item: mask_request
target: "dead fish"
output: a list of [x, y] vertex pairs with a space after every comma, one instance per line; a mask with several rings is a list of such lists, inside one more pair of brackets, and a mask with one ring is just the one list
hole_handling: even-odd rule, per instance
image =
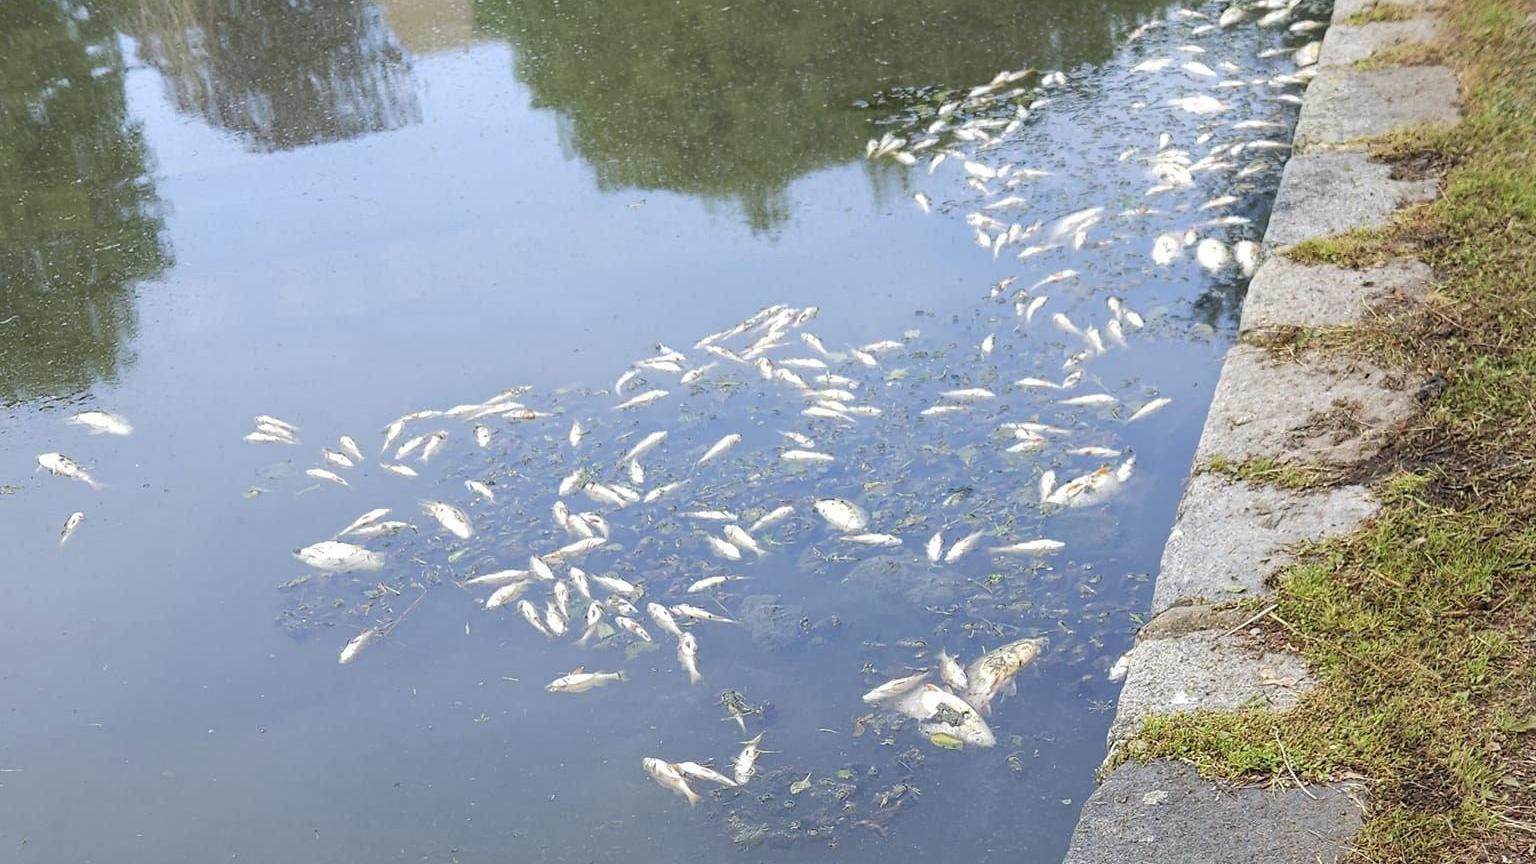
[[379, 508], [368, 511], [356, 519], [336, 534], [335, 537], [343, 537], [376, 523], [391, 512], [391, 508]]
[[347, 642], [339, 654], [338, 661], [340, 665], [350, 664], [357, 656], [378, 634], [377, 628], [368, 628]]
[[1056, 474], [1054, 470], [1048, 470], [1043, 472], [1039, 480], [1039, 490], [1041, 503], [1045, 503], [1056, 487]]
[[614, 618], [615, 624], [621, 629], [629, 633], [642, 641], [648, 643], [653, 641], [651, 636], [639, 622], [628, 616], [621, 615]]
[[684, 593], [700, 593], [734, 581], [740, 581], [746, 577], [734, 577], [722, 575], [717, 575], [699, 579], [687, 586]]
[[1221, 270], [1232, 258], [1226, 245], [1220, 241], [1213, 238], [1204, 238], [1198, 244], [1196, 250], [1196, 259], [1203, 268], [1213, 274]]
[[541, 634], [547, 636], [553, 635], [549, 630], [541, 616], [540, 611], [529, 600], [518, 600], [517, 607], [519, 613], [528, 624]]
[[668, 432], [664, 430], [649, 433], [633, 446], [625, 455], [621, 461], [633, 462], [639, 459], [661, 444], [668, 437]]
[[1242, 240], [1233, 245], [1233, 256], [1239, 265], [1244, 277], [1252, 277], [1258, 267], [1260, 248], [1258, 244], [1251, 240]]
[[928, 678], [930, 673], [926, 671], [920, 673], [888, 681], [865, 693], [862, 698], [864, 702], [871, 704], [880, 704], [893, 700], [906, 694], [921, 686]]
[[371, 539], [379, 537], [392, 536], [404, 530], [415, 530], [415, 526], [402, 521], [385, 521], [354, 530], [350, 536], [362, 539]]
[[531, 581], [528, 572], [524, 570], [508, 569], [484, 574], [467, 579], [461, 584], [465, 587], [501, 587], [518, 582], [526, 583]]
[[1062, 332], [1080, 338], [1083, 336], [1083, 332], [1063, 313], [1054, 313], [1051, 318], [1052, 323]]
[[421, 504], [423, 512], [438, 522], [442, 528], [460, 539], [469, 539], [474, 533], [473, 527], [467, 515], [460, 509], [444, 502], [432, 500], [423, 500]]
[[300, 432], [300, 427], [276, 417], [269, 415], [257, 415], [254, 420], [258, 427], [263, 426], [275, 427], [282, 430], [287, 433], [290, 437], [295, 436]]
[[826, 498], [813, 502], [813, 509], [830, 525], [838, 531], [847, 532], [861, 532], [868, 524], [868, 514], [857, 505], [844, 499]]
[[714, 623], [737, 623], [734, 619], [711, 612], [700, 607], [684, 603], [680, 603], [672, 606], [670, 611], [696, 621], [704, 621]]
[[1160, 58], [1158, 59], [1148, 60], [1138, 64], [1130, 70], [1134, 72], [1160, 72], [1172, 63], [1172, 58]]
[[953, 564], [957, 562], [976, 547], [984, 536], [984, 531], [976, 531], [955, 542], [944, 556], [945, 563]]
[[61, 453], [52, 452], [42, 454], [36, 457], [37, 465], [55, 475], [77, 480], [86, 484], [95, 490], [100, 490], [103, 486], [76, 463]]
[[756, 773], [755, 765], [761, 755], [760, 744], [764, 733], [760, 733], [752, 739], [744, 743], [744, 747], [733, 761], [733, 777], [738, 785], [745, 785]]
[[1193, 114], [1201, 115], [1216, 113], [1226, 110], [1228, 106], [1211, 96], [1201, 94], [1167, 100], [1169, 105]]
[[643, 406], [664, 398], [670, 394], [667, 390], [653, 389], [641, 393], [615, 406], [613, 410], [624, 410]]
[[685, 518], [706, 521], [734, 522], [738, 520], [738, 515], [732, 511], [720, 510], [698, 510], [685, 512], [678, 514]]
[[755, 532], [775, 525], [794, 514], [795, 508], [791, 505], [783, 505], [772, 510], [755, 520], [748, 528], [748, 532]]
[[298, 444], [296, 440], [290, 437], [272, 434], [267, 432], [255, 431], [244, 436], [244, 440], [250, 443], [267, 443]]
[[350, 469], [355, 467], [355, 463], [347, 454], [326, 448], [322, 450], [322, 457], [326, 463], [345, 469]]
[[673, 763], [673, 767], [686, 777], [713, 782], [726, 787], [735, 787], [739, 785], [732, 779], [711, 768], [692, 761]]
[[1114, 404], [1118, 402], [1117, 398], [1109, 394], [1103, 393], [1098, 393], [1073, 397], [1059, 401], [1059, 404], [1067, 406], [1101, 406]]
[[789, 462], [802, 462], [827, 463], [835, 461], [835, 457], [829, 454], [816, 451], [800, 450], [785, 450], [780, 456], [781, 460]]
[[448, 437], [448, 432], [439, 430], [427, 436], [427, 439], [418, 460], [424, 463], [428, 462], [442, 447]]
[[940, 394], [942, 398], [961, 401], [981, 401], [994, 399], [997, 395], [992, 391], [985, 388], [975, 387], [946, 391]]
[[930, 737], [938, 733], [950, 734], [960, 739], [964, 744], [984, 748], [995, 746], [995, 736], [978, 711], [963, 699], [943, 688], [929, 683], [903, 696], [894, 706], [898, 712], [918, 720], [920, 733]]
[[1154, 242], [1152, 253], [1153, 262], [1161, 267], [1170, 264], [1181, 254], [1183, 248], [1182, 239], [1177, 235], [1168, 233], [1157, 236]]
[[526, 592], [532, 583], [526, 576], [526, 571], [503, 571], [503, 573], [522, 573], [523, 577], [508, 584], [500, 586], [487, 598], [484, 608], [489, 611], [501, 608], [513, 602]]
[[86, 518], [84, 512], [76, 512], [68, 517], [60, 533], [60, 538], [58, 542], [58, 546], [62, 547], [72, 536], [80, 526]]
[[306, 475], [314, 479], [320, 480], [337, 484], [343, 486], [349, 486], [348, 481], [330, 470], [319, 468], [310, 468], [305, 471]]
[[963, 693], [968, 689], [968, 679], [965, 670], [957, 659], [941, 649], [939, 656], [940, 671], [941, 677], [945, 684], [957, 691]]
[[89, 410], [72, 415], [66, 422], [72, 425], [78, 425], [85, 426], [91, 435], [106, 434], [118, 436], [129, 436], [134, 429], [125, 417], [110, 412], [95, 410]]
[[1068, 455], [1079, 456], [1102, 457], [1118, 457], [1122, 451], [1100, 446], [1086, 446], [1084, 447], [1074, 448], [1067, 451]]
[[708, 534], [706, 538], [712, 552], [719, 557], [731, 561], [741, 561], [741, 550], [733, 544]]
[[902, 541], [893, 535], [880, 533], [859, 533], [857, 534], [847, 534], [839, 538], [844, 541], [861, 545], [881, 547], [890, 547], [901, 545]]
[[757, 541], [751, 536], [749, 532], [734, 524], [728, 524], [722, 530], [727, 540], [731, 543], [744, 551], [749, 551], [759, 556], [766, 555], [765, 551]]
[[1208, 66], [1197, 61], [1190, 61], [1183, 64], [1180, 68], [1192, 75], [1200, 77], [1216, 77], [1216, 73]]
[[294, 551], [294, 555], [305, 564], [319, 570], [338, 573], [357, 571], [368, 571], [381, 569], [386, 562], [383, 555], [354, 544], [337, 541], [323, 541]]
[[381, 467], [385, 470], [396, 475], [411, 478], [417, 477], [418, 473], [411, 467], [401, 464], [381, 463]]
[[491, 442], [492, 436], [492, 430], [488, 427], [482, 424], [477, 424], [473, 430], [473, 436], [476, 443], [480, 448], [487, 448]]
[[701, 680], [702, 676], [698, 667], [698, 657], [699, 649], [697, 641], [692, 633], [684, 632], [678, 639], [676, 655], [680, 665], [687, 673], [691, 683], [696, 684]]
[[593, 575], [588, 578], [610, 593], [618, 595], [637, 597], [642, 593], [640, 587], [622, 578], [609, 575]]
[[661, 631], [675, 637], [682, 637], [683, 631], [677, 622], [671, 611], [659, 603], [652, 602], [647, 604], [646, 611]]
[[623, 672], [587, 672], [578, 670], [555, 679], [545, 686], [546, 692], [574, 694], [586, 692], [597, 687], [626, 680]]
[[994, 554], [1047, 554], [1057, 552], [1064, 548], [1065, 544], [1058, 541], [1047, 539], [1039, 539], [1037, 540], [1027, 541], [996, 547], [989, 549]]
[[567, 631], [568, 626], [566, 620], [552, 601], [546, 603], [544, 614], [545, 625], [550, 634], [554, 636], [563, 636]]
[[1171, 398], [1165, 397], [1160, 397], [1149, 401], [1136, 410], [1126, 421], [1128, 423], [1141, 419], [1157, 412], [1172, 402]]
[[919, 412], [921, 416], [925, 417], [964, 412], [969, 410], [970, 406], [958, 404], [941, 404], [928, 407]]
[[743, 440], [740, 434], [733, 433], [724, 436], [708, 448], [704, 454], [697, 460], [696, 465], [702, 465], [721, 455]]
[[1322, 41], [1312, 41], [1297, 49], [1293, 55], [1293, 60], [1296, 66], [1303, 68], [1311, 66], [1318, 62], [1322, 46]]
[[989, 711], [992, 699], [1020, 670], [1036, 660], [1047, 644], [1047, 640], [1037, 637], [1017, 640], [990, 651], [973, 661], [965, 671], [970, 685], [965, 691], [968, 702], [984, 713]]
[[921, 211], [926, 214], [931, 213], [931, 203], [927, 196], [921, 192], [913, 194], [913, 199]]
[[1134, 469], [1135, 457], [1131, 454], [1115, 469], [1104, 466], [1094, 471], [1076, 478], [1063, 484], [1052, 493], [1045, 503], [1071, 507], [1085, 506], [1096, 503], [1115, 491], [1121, 485], [1129, 479]]
[[646, 492], [642, 500], [646, 503], [651, 503], [659, 500], [670, 494], [685, 485], [688, 481], [684, 480], [662, 485], [654, 488]]
[[925, 553], [930, 563], [938, 564], [942, 557], [943, 539], [942, 532], [935, 532], [930, 538], [925, 545]]
[[663, 760], [652, 757], [645, 757], [642, 761], [642, 766], [646, 773], [660, 786], [685, 798], [691, 806], [696, 805], [702, 799], [688, 784], [681, 772], [675, 767]]
[[1026, 324], [1031, 322], [1033, 317], [1045, 304], [1049, 298], [1045, 296], [1036, 296], [1030, 300], [1023, 310], [1023, 316]]

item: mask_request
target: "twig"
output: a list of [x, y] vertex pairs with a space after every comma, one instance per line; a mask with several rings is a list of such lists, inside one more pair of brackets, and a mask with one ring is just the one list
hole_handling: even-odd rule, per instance
[[1261, 611], [1235, 626], [1222, 633], [1218, 638], [1225, 637], [1245, 628], [1267, 616], [1278, 608], [1278, 603], [1272, 603]]
[[1277, 729], [1272, 729], [1272, 733], [1279, 749], [1285, 766], [1292, 780], [1296, 783], [1298, 788], [1311, 799], [1317, 800], [1317, 796], [1313, 793], [1299, 780], [1285, 747], [1279, 736]]

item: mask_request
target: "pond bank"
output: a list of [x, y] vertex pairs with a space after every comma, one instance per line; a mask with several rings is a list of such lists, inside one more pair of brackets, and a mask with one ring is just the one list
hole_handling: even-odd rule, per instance
[[1525, 453], [1532, 424], [1530, 326], [1517, 312], [1531, 292], [1529, 137], [1531, 23], [1514, 4], [1495, 1], [1391, 4], [1342, 0], [1336, 5], [1265, 238], [1268, 259], [1254, 277], [1243, 309], [1242, 338], [1228, 356], [1197, 451], [1195, 471], [1164, 553], [1150, 620], [1123, 664], [1126, 682], [1110, 737], [1110, 771], [1085, 806], [1066, 861], [1333, 861], [1352, 851], [1365, 860], [1451, 859], [1517, 847], [1526, 830], [1533, 668], [1528, 636], [1532, 597], [1522, 564], [1532, 540], [1518, 515], [1529, 509], [1530, 462], [1489, 461], [1478, 433]]

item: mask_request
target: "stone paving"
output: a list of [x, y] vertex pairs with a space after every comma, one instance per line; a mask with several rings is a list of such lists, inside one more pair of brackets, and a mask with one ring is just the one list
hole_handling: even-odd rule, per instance
[[[1230, 606], [1235, 599], [1264, 599], [1297, 543], [1348, 534], [1377, 512], [1378, 505], [1361, 485], [1297, 491], [1227, 479], [1205, 470], [1215, 456], [1237, 463], [1258, 458], [1347, 467], [1373, 456], [1415, 411], [1422, 383], [1358, 360], [1314, 356], [1280, 360], [1251, 342], [1252, 337], [1294, 328], [1338, 327], [1359, 323], [1372, 309], [1421, 302], [1433, 278], [1423, 263], [1402, 259], [1359, 271], [1298, 264], [1283, 257], [1284, 249], [1307, 239], [1387, 225], [1399, 209], [1432, 199], [1437, 191], [1433, 180], [1394, 177], [1389, 166], [1371, 160], [1362, 141], [1426, 124], [1451, 124], [1459, 119], [1458, 82], [1449, 68], [1366, 62], [1385, 49], [1438, 39], [1437, 0], [1395, 1], [1421, 11], [1412, 20], [1356, 24], [1349, 19], [1374, 7], [1377, 0], [1337, 0], [1315, 77], [1308, 90], [1263, 245], [1267, 256], [1249, 287], [1241, 324], [1243, 340], [1228, 353], [1197, 452], [1195, 470], [1165, 549], [1150, 620], [1121, 664], [1126, 679], [1108, 741], [1111, 754], [1153, 715], [1263, 705], [1278, 709], [1294, 704], [1315, 684], [1302, 659], [1255, 644]], [[1260, 789], [1202, 780], [1188, 764], [1162, 760], [1116, 767], [1085, 805], [1066, 860], [1070, 864], [1218, 862], [1332, 862], [1340, 860], [1364, 818], [1364, 790], [1350, 783]]]

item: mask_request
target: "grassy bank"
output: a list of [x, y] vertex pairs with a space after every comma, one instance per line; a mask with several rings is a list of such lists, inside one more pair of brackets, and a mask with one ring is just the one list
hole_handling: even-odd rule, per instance
[[[1365, 779], [1372, 808], [1353, 855], [1362, 862], [1536, 861], [1536, 24], [1527, 18], [1536, 8], [1513, 0], [1449, 0], [1445, 37], [1432, 54], [1457, 69], [1463, 85], [1465, 120], [1454, 129], [1429, 129], [1376, 142], [1373, 150], [1404, 174], [1441, 176], [1443, 195], [1435, 202], [1403, 213], [1390, 228], [1302, 244], [1294, 257], [1355, 267], [1407, 253], [1432, 266], [1436, 288], [1423, 308], [1376, 313], [1361, 327], [1303, 335], [1294, 351], [1361, 351], [1422, 376], [1427, 384], [1421, 413], [1377, 461], [1370, 481], [1385, 505], [1380, 517], [1353, 536], [1313, 547], [1280, 578], [1274, 613], [1263, 620], [1269, 636], [1306, 654], [1322, 685], [1293, 710], [1195, 714], [1155, 720], [1125, 751], [1130, 757], [1180, 756], [1209, 774], [1248, 779]], [[1303, 467], [1257, 464], [1214, 466], [1222, 473], [1285, 485], [1312, 485], [1322, 476]]]

